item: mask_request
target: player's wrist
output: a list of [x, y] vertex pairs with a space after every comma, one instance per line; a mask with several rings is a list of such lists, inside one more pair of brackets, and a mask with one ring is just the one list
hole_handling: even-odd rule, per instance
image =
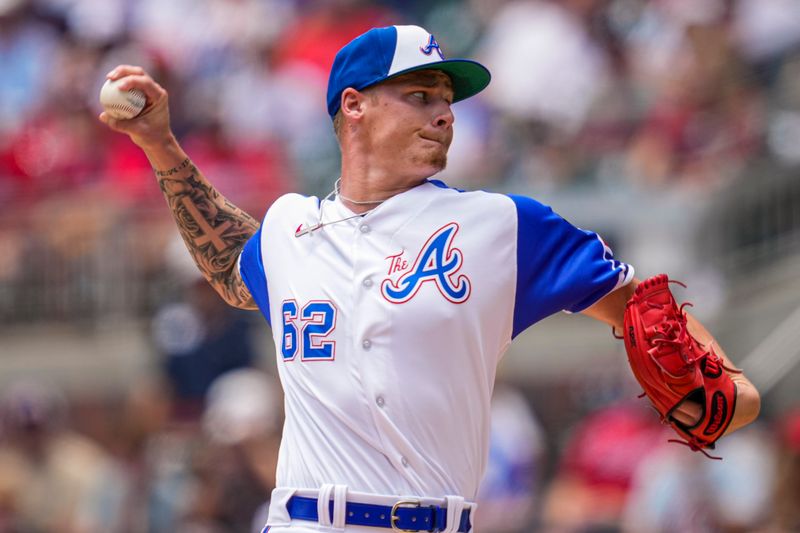
[[191, 162], [187, 155], [182, 149], [172, 133], [163, 138], [140, 145], [148, 159], [155, 174], [158, 178], [177, 175], [179, 171], [191, 167]]
[[148, 157], [152, 155], [158, 156], [158, 155], [166, 152], [171, 153], [175, 152], [179, 147], [178, 141], [170, 129], [167, 129], [166, 131], [157, 135], [139, 136], [132, 140], [145, 152]]
[[157, 178], [164, 178], [176, 176], [188, 168], [192, 167], [191, 159], [187, 157], [178, 164], [170, 168], [166, 169], [160, 169], [153, 166], [153, 170]]

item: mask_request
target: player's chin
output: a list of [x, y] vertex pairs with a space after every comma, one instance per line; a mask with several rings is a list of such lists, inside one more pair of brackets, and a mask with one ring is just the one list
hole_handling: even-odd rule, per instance
[[431, 176], [438, 173], [442, 171], [446, 168], [447, 162], [447, 154], [443, 154], [435, 157], [432, 156], [428, 157], [423, 161], [421, 161], [419, 166], [424, 168], [426, 170], [424, 172], [426, 176]]
[[427, 177], [429, 177], [445, 169], [447, 164], [447, 149], [440, 145], [440, 149], [419, 151], [410, 156], [408, 160], [416, 171]]
[[434, 173], [439, 172], [445, 169], [447, 164], [447, 148], [442, 146], [437, 150], [430, 151], [424, 154], [423, 158], [426, 166], [428, 166]]

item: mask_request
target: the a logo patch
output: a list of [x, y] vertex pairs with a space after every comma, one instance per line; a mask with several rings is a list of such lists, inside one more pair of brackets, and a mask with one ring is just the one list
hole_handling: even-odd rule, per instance
[[385, 299], [394, 304], [404, 303], [413, 298], [422, 286], [427, 282], [434, 284], [445, 298], [452, 303], [464, 303], [471, 295], [471, 283], [467, 275], [457, 273], [463, 264], [463, 254], [459, 249], [453, 247], [453, 241], [459, 229], [459, 224], [451, 222], [436, 231], [423, 246], [412, 267], [408, 270], [408, 262], [403, 260], [400, 253], [386, 258], [390, 261], [389, 274], [400, 271], [406, 271], [394, 282], [388, 277], [382, 282], [381, 291]]
[[446, 59], [445, 58], [444, 54], [434, 36], [431, 34], [428, 41], [427, 45], [423, 47], [420, 47], [420, 51], [424, 54], [430, 56], [435, 49], [442, 60]]

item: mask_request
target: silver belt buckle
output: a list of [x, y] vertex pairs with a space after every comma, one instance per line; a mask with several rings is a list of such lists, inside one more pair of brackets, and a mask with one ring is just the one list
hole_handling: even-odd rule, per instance
[[392, 531], [407, 532], [416, 532], [421, 530], [419, 529], [401, 529], [395, 523], [400, 520], [396, 513], [401, 508], [418, 508], [421, 506], [421, 502], [417, 500], [400, 500], [392, 506], [390, 517], [390, 523]]

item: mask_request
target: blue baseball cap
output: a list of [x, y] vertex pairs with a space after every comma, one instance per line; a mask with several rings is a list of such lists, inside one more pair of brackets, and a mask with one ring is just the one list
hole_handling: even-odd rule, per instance
[[339, 110], [342, 92], [349, 87], [360, 90], [400, 75], [415, 71], [432, 69], [442, 71], [450, 76], [453, 86], [455, 103], [478, 93], [489, 84], [491, 76], [487, 68], [475, 61], [464, 59], [446, 59], [442, 50], [434, 36], [421, 27], [409, 25], [373, 28], [350, 42], [337, 53], [330, 74], [327, 93], [328, 113], [332, 119]]

